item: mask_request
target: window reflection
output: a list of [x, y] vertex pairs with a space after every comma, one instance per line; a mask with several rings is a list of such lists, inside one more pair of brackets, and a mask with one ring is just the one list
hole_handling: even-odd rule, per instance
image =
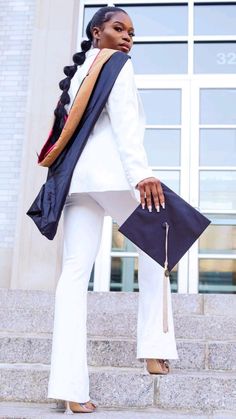
[[200, 129], [200, 165], [209, 166], [236, 166], [236, 129]]
[[136, 36], [156, 36], [160, 35], [164, 36], [171, 35], [187, 35], [188, 29], [188, 10], [187, 5], [152, 5], [148, 5], [124, 6], [126, 7], [121, 6], [128, 13], [131, 18], [134, 25], [135, 31]]
[[200, 207], [203, 209], [215, 209], [224, 211], [225, 210], [236, 210], [236, 172], [232, 171], [200, 171]]
[[[123, 291], [130, 292], [139, 290], [138, 277], [138, 257], [112, 257], [111, 266], [111, 274], [110, 291]], [[178, 270], [177, 265], [172, 271], [170, 276], [171, 292], [178, 292]]]
[[[187, 5], [147, 5], [143, 6], [143, 5], [130, 6], [116, 5], [126, 11], [131, 18], [135, 29], [135, 33], [137, 36], [180, 35], [187, 35], [188, 27], [188, 14]], [[84, 35], [87, 24], [94, 14], [100, 7], [89, 6], [85, 6], [84, 13]]]
[[178, 265], [176, 265], [170, 273], [170, 278], [171, 292], [178, 292]]
[[199, 292], [210, 293], [232, 293], [236, 294], [236, 260], [230, 259], [232, 260], [203, 259], [199, 261]]
[[139, 91], [144, 107], [146, 118], [147, 124], [166, 125], [172, 125], [181, 123], [181, 89], [140, 89]]
[[86, 36], [86, 28], [88, 23], [92, 18], [94, 14], [98, 11], [100, 7], [102, 7], [103, 6], [98, 7], [90, 6], [86, 7], [85, 5], [84, 10], [83, 27], [83, 36]]
[[160, 130], [156, 129], [146, 129], [144, 141], [144, 145], [147, 153], [149, 165], [154, 166], [178, 166], [180, 163], [180, 143], [181, 131], [179, 130], [164, 129]]
[[236, 114], [235, 110], [236, 98], [236, 89], [215, 88], [211, 89], [200, 89], [200, 124], [236, 124]]
[[196, 42], [194, 48], [194, 71], [197, 73], [236, 73], [236, 43], [216, 42], [212, 43], [204, 42]]
[[178, 171], [171, 171], [157, 170], [153, 170], [154, 174], [158, 179], [171, 189], [178, 194], [180, 193], [180, 172]]
[[236, 35], [236, 5], [222, 4], [217, 5], [215, 4], [207, 5], [195, 5], [194, 12], [194, 23], [195, 35]]
[[136, 248], [134, 244], [121, 233], [118, 230], [119, 226], [118, 225], [115, 221], [113, 221], [112, 240], [112, 251], [123, 251], [136, 252]]
[[187, 42], [169, 42], [164, 42], [162, 43], [135, 43], [130, 53], [136, 74], [180, 74], [187, 73], [187, 57], [188, 53], [187, 46]]
[[199, 243], [199, 249], [200, 253], [232, 254], [236, 254], [236, 225], [217, 225], [211, 224], [205, 231], [200, 238]]
[[138, 291], [138, 258], [130, 257], [112, 257], [111, 268], [111, 276], [110, 291]]

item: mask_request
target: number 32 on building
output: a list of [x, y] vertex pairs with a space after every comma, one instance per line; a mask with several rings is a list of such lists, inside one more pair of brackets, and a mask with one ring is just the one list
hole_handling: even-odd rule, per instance
[[236, 65], [236, 52], [232, 52], [226, 53], [220, 52], [216, 54], [217, 60], [217, 64], [222, 65]]

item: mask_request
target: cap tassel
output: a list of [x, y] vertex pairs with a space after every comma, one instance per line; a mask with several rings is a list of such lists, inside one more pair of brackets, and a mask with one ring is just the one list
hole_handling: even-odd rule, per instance
[[164, 269], [163, 288], [163, 333], [167, 333], [169, 329], [168, 326], [168, 283], [169, 279], [168, 262], [168, 242], [169, 224], [165, 221], [164, 226], [166, 230], [165, 241], [165, 256]]

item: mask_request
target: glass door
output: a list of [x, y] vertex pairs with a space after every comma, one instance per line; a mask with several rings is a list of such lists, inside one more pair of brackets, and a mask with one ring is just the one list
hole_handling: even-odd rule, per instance
[[191, 253], [189, 279], [189, 292], [236, 293], [236, 114], [235, 110], [236, 96], [236, 82], [232, 77], [227, 80], [195, 80], [192, 87], [192, 98], [194, 105], [192, 132], [191, 163], [191, 179], [190, 202], [201, 209], [212, 221], [211, 225], [202, 236], [198, 243], [192, 248]]

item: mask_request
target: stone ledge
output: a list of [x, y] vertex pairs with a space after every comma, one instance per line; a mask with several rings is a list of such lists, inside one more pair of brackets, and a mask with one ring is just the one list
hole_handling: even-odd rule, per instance
[[[203, 370], [208, 368], [212, 370], [236, 370], [236, 341], [232, 342], [228, 341], [211, 341], [177, 340], [177, 347], [179, 356], [179, 360], [171, 360], [171, 368], [185, 370]], [[142, 360], [136, 358], [136, 341], [128, 339], [90, 338], [88, 341], [88, 364], [91, 366], [106, 366], [139, 368], [144, 366]], [[22, 336], [0, 336], [0, 362], [5, 363], [35, 363], [50, 364], [52, 337]]]
[[[89, 369], [90, 378], [91, 398], [102, 407], [155, 407], [160, 409], [189, 410], [209, 412], [215, 410], [236, 410], [236, 373], [224, 372], [178, 372], [176, 371], [166, 376], [152, 376], [140, 370], [135, 371], [130, 368], [93, 368]], [[0, 369], [1, 383], [0, 396], [1, 400], [10, 401], [47, 402], [47, 390], [49, 371], [49, 367], [42, 365], [27, 366], [23, 365], [2, 365]], [[52, 402], [57, 400], [50, 399]]]
[[[154, 408], [134, 409], [120, 408], [118, 409], [98, 408], [96, 412], [96, 419], [170, 419], [235, 419], [236, 412], [216, 412], [209, 415], [203, 414], [196, 414], [195, 412], [187, 411], [178, 412], [171, 410], [163, 410]], [[62, 409], [58, 409], [54, 404], [49, 404], [24, 403], [2, 402], [0, 405], [0, 410], [1, 412], [0, 419], [12, 419], [17, 417], [17, 419], [61, 419], [66, 418], [62, 412]]]
[[[88, 364], [91, 366], [113, 366], [138, 368], [143, 367], [143, 361], [136, 358], [136, 341], [121, 339], [98, 339], [88, 339]], [[16, 336], [6, 337], [0, 337], [0, 362], [4, 363], [37, 363], [50, 364], [52, 337], [48, 338]], [[177, 341], [177, 345], [179, 356], [179, 360], [171, 360], [171, 367], [179, 369], [196, 369], [200, 370], [205, 368], [206, 342]], [[230, 365], [231, 358], [229, 356], [228, 365]], [[217, 363], [217, 357], [215, 357], [215, 363]], [[221, 357], [221, 346], [219, 350]]]
[[172, 409], [191, 409], [202, 410], [206, 412], [216, 409], [221, 410], [236, 410], [236, 374], [228, 373], [218, 373], [214, 372], [214, 374], [203, 372], [205, 373], [192, 373], [172, 374], [165, 377], [160, 377], [156, 389], [156, 404], [159, 408]]
[[[171, 367], [179, 369], [205, 369], [205, 364], [207, 361], [209, 369], [236, 370], [236, 342], [211, 342], [184, 340], [177, 340], [177, 345], [179, 356], [179, 360], [171, 360]], [[18, 362], [37, 363], [50, 364], [51, 346], [52, 341], [51, 336], [47, 338], [43, 337], [23, 336], [0, 336], [0, 362], [16, 363]], [[136, 359], [136, 341], [121, 339], [94, 339], [88, 339], [88, 361], [89, 365], [114, 366], [121, 366], [140, 367], [143, 361]]]
[[[176, 337], [180, 339], [217, 340], [235, 340], [236, 332], [236, 318], [226, 316], [206, 315], [186, 315], [174, 314], [175, 331]], [[51, 333], [53, 329], [53, 310], [45, 308], [40, 310], [38, 309], [9, 308], [7, 309], [0, 309], [0, 331], [35, 333]], [[88, 336], [93, 338], [93, 336], [110, 338], [115, 337], [136, 339], [137, 312], [132, 312], [109, 313], [104, 310], [94, 314], [91, 309], [88, 313], [87, 327], [88, 325]]]
[[231, 317], [236, 318], [236, 295], [232, 294], [202, 294], [204, 297], [204, 314], [209, 315], [227, 316]]
[[[93, 368], [89, 370], [90, 378], [91, 398], [97, 402], [102, 406], [117, 407], [144, 407], [153, 405], [154, 387], [154, 380], [152, 376], [139, 370], [135, 371], [128, 368]], [[48, 401], [47, 394], [47, 390], [49, 374], [49, 366], [41, 365], [33, 365], [29, 366], [21, 365], [8, 365], [0, 365], [0, 378], [1, 383], [0, 396], [0, 400], [11, 401], [45, 402]], [[52, 402], [57, 400], [50, 399]]]
[[208, 365], [209, 369], [233, 370], [236, 370], [236, 342], [210, 342], [208, 345]]
[[[49, 309], [53, 310], [55, 297], [55, 293], [51, 292], [36, 290], [30, 290], [10, 289], [0, 288], [0, 304], [1, 308], [21, 308], [28, 309], [32, 308]], [[121, 312], [125, 310], [129, 312], [137, 311], [138, 299], [138, 293], [126, 292], [94, 292], [88, 291], [88, 309], [92, 308], [96, 312], [100, 312], [102, 306], [102, 310], [109, 312], [115, 312], [113, 311]], [[179, 314], [203, 314], [204, 311], [203, 306], [204, 296], [201, 294], [180, 294], [172, 293], [173, 309], [174, 313]], [[119, 300], [119, 304], [117, 304], [117, 299]]]
[[220, 340], [230, 340], [235, 341], [236, 335], [236, 317], [228, 317], [211, 315], [197, 315], [193, 316], [187, 315], [176, 315], [174, 318], [175, 330], [175, 334], [177, 338], [181, 339], [185, 339]]
[[45, 307], [53, 307], [55, 297], [55, 293], [45, 291], [37, 290], [32, 290], [12, 289], [0, 288], [0, 304], [1, 308], [8, 308], [10, 307], [15, 308], [24, 307], [22, 308]]

